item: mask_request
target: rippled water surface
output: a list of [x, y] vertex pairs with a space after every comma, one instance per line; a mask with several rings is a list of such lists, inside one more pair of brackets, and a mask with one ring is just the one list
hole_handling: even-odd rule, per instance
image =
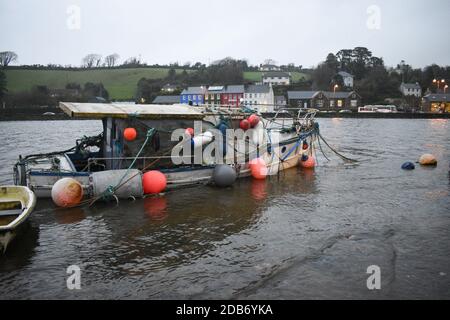
[[[118, 205], [97, 203], [93, 208], [56, 210], [50, 201], [40, 199], [26, 232], [10, 245], [6, 254], [0, 257], [0, 298], [100, 298], [187, 298], [191, 299], [214, 298], [308, 299], [321, 298], [426, 298], [450, 298], [450, 186], [449, 169], [450, 147], [450, 122], [445, 120], [339, 119], [319, 119], [322, 133], [337, 150], [360, 161], [355, 165], [347, 165], [326, 151], [331, 161], [319, 156], [319, 166], [312, 172], [295, 168], [262, 182], [244, 178], [227, 190], [204, 186], [174, 191], [161, 198], [150, 198], [133, 202], [123, 201]], [[78, 136], [94, 134], [101, 130], [101, 123], [94, 121], [30, 121], [26, 122], [0, 122], [0, 184], [12, 183], [12, 166], [19, 154], [51, 151], [71, 147]], [[415, 171], [402, 171], [399, 166], [406, 161], [415, 161], [423, 153], [435, 153], [439, 162], [436, 168], [416, 167]], [[71, 291], [66, 288], [66, 268], [70, 265], [80, 265], [83, 289]], [[367, 268], [370, 264], [381, 267], [381, 290], [369, 291], [366, 286]]]

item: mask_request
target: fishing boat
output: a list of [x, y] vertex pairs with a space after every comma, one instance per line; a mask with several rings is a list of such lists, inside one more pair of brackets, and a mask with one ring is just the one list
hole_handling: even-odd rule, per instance
[[36, 197], [32, 191], [29, 188], [21, 186], [0, 186], [0, 252], [6, 251], [8, 244], [13, 240], [20, 228], [27, 220], [35, 207], [36, 201]]
[[[69, 177], [78, 180], [87, 196], [97, 196], [112, 186], [116, 186], [126, 180], [126, 185], [116, 194], [120, 197], [139, 196], [142, 192], [140, 179], [134, 179], [137, 171], [159, 170], [167, 177], [167, 189], [190, 185], [214, 183], [214, 171], [217, 166], [224, 163], [235, 170], [237, 178], [248, 177], [251, 173], [252, 152], [266, 164], [268, 175], [274, 175], [281, 171], [298, 165], [300, 158], [305, 154], [311, 154], [311, 146], [318, 135], [318, 125], [314, 119], [317, 110], [305, 109], [292, 111], [287, 108], [280, 108], [276, 113], [264, 114], [245, 108], [234, 108], [218, 106], [163, 105], [83, 103], [60, 102], [60, 108], [72, 118], [102, 120], [103, 131], [96, 136], [79, 138], [72, 149], [53, 152], [20, 156], [14, 167], [14, 180], [16, 185], [28, 186], [39, 197], [50, 197], [53, 185], [62, 178]], [[237, 139], [227, 138], [228, 131], [237, 130], [251, 117], [255, 120], [251, 132], [245, 138], [245, 151], [239, 151]], [[223, 137], [223, 156], [195, 161], [197, 151], [204, 152], [218, 141], [217, 133]], [[187, 139], [192, 147], [192, 154], [182, 155], [183, 163], [174, 163], [174, 149]], [[174, 132], [178, 129], [189, 131], [192, 135], [174, 139]], [[124, 135], [126, 130], [132, 130], [134, 139], [128, 139]]]

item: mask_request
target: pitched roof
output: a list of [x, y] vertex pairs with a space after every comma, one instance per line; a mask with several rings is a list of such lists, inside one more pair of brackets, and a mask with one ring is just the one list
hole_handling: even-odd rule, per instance
[[152, 103], [157, 104], [175, 104], [180, 102], [180, 96], [157, 96], [153, 101]]
[[204, 94], [206, 88], [204, 87], [188, 87], [188, 88], [183, 90], [182, 94]]
[[244, 93], [245, 89], [245, 86], [243, 85], [228, 85], [225, 91], [227, 93]]
[[270, 71], [268, 72], [264, 72], [263, 74], [263, 78], [266, 77], [290, 77], [290, 74], [286, 72], [278, 71]]
[[318, 91], [288, 91], [288, 98], [289, 100], [294, 99], [312, 99], [313, 97]]
[[421, 89], [420, 85], [417, 83], [402, 83], [400, 87], [402, 88], [409, 89]]
[[247, 93], [269, 93], [271, 89], [272, 88], [268, 85], [249, 85], [245, 91]]
[[442, 101], [450, 102], [450, 94], [443, 94], [432, 93], [425, 95], [423, 98], [431, 102], [444, 102]]
[[342, 91], [335, 92], [325, 91], [324, 94], [328, 99], [343, 99], [348, 98], [348, 96], [352, 93], [350, 92], [340, 92]]
[[353, 78], [354, 76], [344, 71], [341, 71], [337, 73], [343, 77], [351, 77]]

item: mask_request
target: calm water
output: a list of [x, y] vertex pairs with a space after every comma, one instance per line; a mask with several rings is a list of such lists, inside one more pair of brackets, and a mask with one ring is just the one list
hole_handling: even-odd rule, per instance
[[[338, 119], [320, 119], [322, 134], [340, 151], [361, 161], [356, 165], [346, 165], [334, 156], [329, 163], [322, 156], [315, 171], [289, 170], [263, 183], [244, 178], [232, 188], [224, 190], [205, 186], [180, 190], [166, 194], [163, 198], [121, 202], [119, 206], [112, 204], [99, 204], [89, 209], [55, 210], [50, 201], [39, 200], [28, 231], [10, 246], [6, 255], [0, 257], [0, 298], [148, 298], [152, 299], [169, 298], [272, 298], [276, 299], [353, 298], [450, 298], [450, 122], [446, 120]], [[0, 184], [10, 183], [12, 166], [19, 153], [25, 154], [71, 147], [76, 137], [97, 133], [101, 128], [100, 122], [90, 121], [61, 121], [31, 122], [0, 122]], [[424, 152], [435, 154], [439, 161], [437, 168], [416, 167], [415, 171], [402, 171], [399, 166], [406, 161], [414, 161]], [[82, 290], [69, 291], [66, 287], [66, 268], [74, 263], [82, 268]], [[369, 291], [366, 286], [366, 268], [377, 264], [381, 269], [381, 291]]]

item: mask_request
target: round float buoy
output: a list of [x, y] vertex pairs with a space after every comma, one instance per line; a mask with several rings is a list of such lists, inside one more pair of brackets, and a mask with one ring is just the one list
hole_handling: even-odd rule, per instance
[[163, 192], [166, 187], [167, 183], [167, 179], [165, 175], [159, 171], [154, 170], [143, 173], [142, 182], [144, 193], [145, 194], [157, 194]]
[[260, 119], [256, 114], [253, 114], [248, 117], [248, 122], [249, 122], [251, 127], [253, 128], [259, 123]]
[[250, 122], [246, 119], [244, 119], [240, 121], [240, 128], [245, 131], [249, 129], [250, 127]]
[[137, 135], [137, 132], [135, 128], [126, 128], [123, 133], [124, 139], [128, 141], [132, 141], [136, 139]]
[[401, 167], [402, 169], [407, 170], [411, 170], [415, 169], [415, 165], [411, 162], [405, 162]]
[[256, 179], [261, 180], [266, 178], [268, 171], [265, 161], [261, 158], [257, 158], [250, 161], [249, 166], [250, 164], [251, 175]]
[[192, 128], [186, 128], [185, 133], [190, 136], [193, 137], [194, 135], [194, 129]]
[[53, 201], [57, 206], [64, 207], [69, 207], [77, 205], [80, 203], [83, 197], [83, 189], [80, 183], [76, 180], [72, 178], [62, 178], [55, 183], [52, 188], [51, 192], [51, 196]]
[[307, 156], [307, 159], [305, 160], [303, 160], [303, 156], [300, 162], [300, 165], [304, 168], [314, 168], [315, 166], [315, 160], [313, 156]]
[[419, 162], [422, 165], [437, 165], [437, 160], [434, 155], [430, 154], [425, 154], [420, 157]]
[[309, 146], [307, 142], [305, 141], [304, 140], [302, 147], [303, 151], [304, 150], [308, 149]]
[[228, 165], [222, 164], [220, 165], [216, 165], [213, 172], [213, 180], [216, 186], [221, 187], [226, 187], [230, 186], [235, 182], [236, 178], [236, 172], [234, 168]]

